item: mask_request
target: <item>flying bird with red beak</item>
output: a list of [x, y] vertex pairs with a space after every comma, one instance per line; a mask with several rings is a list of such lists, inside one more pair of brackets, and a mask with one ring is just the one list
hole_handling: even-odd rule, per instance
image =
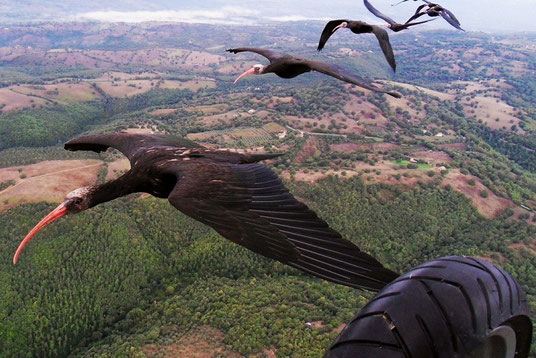
[[242, 74], [233, 82], [236, 83], [244, 77], [250, 75], [260, 75], [269, 73], [273, 73], [282, 78], [288, 79], [296, 77], [301, 74], [314, 71], [322, 73], [342, 81], [353, 84], [372, 91], [387, 94], [396, 98], [402, 98], [399, 93], [384, 90], [376, 87], [367, 80], [351, 74], [338, 66], [318, 61], [309, 60], [291, 56], [286, 54], [271, 50], [259, 48], [236, 48], [226, 50], [231, 53], [252, 52], [262, 55], [270, 61], [269, 65], [258, 64]]
[[23, 240], [16, 251], [13, 262], [17, 263], [22, 250], [35, 235], [47, 225], [68, 214], [75, 214], [105, 202], [133, 193], [144, 192], [159, 198], [167, 198], [171, 205], [185, 214], [211, 227], [224, 237], [255, 252], [326, 280], [356, 288], [379, 290], [396, 278], [398, 274], [385, 268], [373, 257], [363, 252], [354, 244], [343, 238], [304, 204], [295, 199], [287, 190], [277, 175], [258, 161], [276, 158], [282, 154], [248, 154], [209, 149], [189, 140], [169, 136], [120, 133], [81, 136], [66, 143], [65, 148], [72, 151], [84, 150], [102, 152], [110, 147], [119, 150], [129, 159], [132, 168], [115, 180], [99, 185], [93, 185], [77, 189], [67, 195], [62, 203], [35, 226]]

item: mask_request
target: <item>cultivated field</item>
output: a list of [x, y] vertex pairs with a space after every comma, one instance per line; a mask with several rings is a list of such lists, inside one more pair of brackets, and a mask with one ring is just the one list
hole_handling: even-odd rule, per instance
[[[463, 194], [470, 199], [481, 214], [489, 218], [493, 218], [507, 208], [515, 206], [515, 204], [510, 200], [498, 197], [483, 184], [482, 183], [479, 178], [471, 175], [463, 175], [459, 170], [455, 169], [450, 171], [442, 182], [442, 186], [450, 185], [455, 190]], [[484, 190], [490, 195], [486, 198], [482, 198], [481, 194]], [[473, 180], [475, 184], [471, 185], [469, 180]]]
[[100, 160], [67, 160], [63, 161], [47, 161], [25, 166], [0, 169], [0, 182], [4, 182], [12, 180], [16, 183], [0, 192], [0, 211], [25, 203], [46, 201], [49, 202], [61, 202], [67, 193], [77, 188], [95, 183], [99, 172], [103, 164]]
[[[514, 116], [515, 112], [514, 108], [496, 98], [479, 96], [467, 100], [467, 99], [462, 102], [464, 105], [467, 116], [476, 116], [477, 120], [482, 120], [486, 125], [493, 129], [510, 129], [514, 125], [519, 126], [520, 120]], [[521, 134], [522, 129], [519, 129]]]
[[[224, 338], [224, 334], [218, 330], [208, 326], [202, 326], [194, 330], [192, 330], [185, 334], [176, 334], [175, 342], [170, 344], [149, 344], [142, 346], [143, 353], [148, 357], [161, 357], [165, 358], [180, 357], [191, 357], [204, 358], [224, 356], [231, 358], [237, 358], [242, 356], [229, 350], [223, 342]], [[174, 327], [168, 327], [168, 330], [172, 331]]]
[[50, 81], [38, 85], [21, 83], [0, 89], [0, 110], [5, 113], [26, 108], [37, 108], [54, 104], [64, 104], [91, 101], [102, 97], [100, 91], [108, 96], [123, 98], [145, 93], [155, 88], [168, 89], [185, 89], [195, 92], [204, 89], [212, 89], [218, 87], [215, 80], [204, 77], [197, 79], [181, 81], [165, 79], [166, 75], [162, 73], [151, 72], [129, 73], [114, 71], [109, 71], [96, 78], [88, 79], [66, 79]]
[[15, 92], [10, 87], [0, 89], [0, 105], [2, 112], [7, 112], [24, 108], [35, 107], [39, 107], [47, 104], [49, 102], [42, 98], [35, 97]]

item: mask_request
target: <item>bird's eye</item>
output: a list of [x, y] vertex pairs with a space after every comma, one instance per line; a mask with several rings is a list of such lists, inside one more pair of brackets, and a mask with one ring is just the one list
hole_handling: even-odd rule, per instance
[[82, 198], [76, 198], [73, 200], [74, 204], [78, 204], [77, 205], [81, 203], [82, 203]]

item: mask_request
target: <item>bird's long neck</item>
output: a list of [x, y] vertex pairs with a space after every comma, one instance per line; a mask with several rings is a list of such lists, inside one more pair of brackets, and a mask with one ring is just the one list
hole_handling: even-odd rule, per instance
[[89, 207], [93, 207], [102, 203], [110, 201], [120, 197], [128, 195], [139, 191], [138, 180], [133, 176], [131, 171], [128, 172], [116, 179], [94, 187], [91, 190], [91, 197]]

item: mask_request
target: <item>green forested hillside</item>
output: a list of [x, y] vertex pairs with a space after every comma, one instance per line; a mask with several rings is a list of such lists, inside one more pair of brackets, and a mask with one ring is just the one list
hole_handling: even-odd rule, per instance
[[[2, 241], [2, 290], [0, 294], [0, 351], [5, 357], [64, 356], [76, 349], [75, 356], [142, 356], [142, 346], [151, 343], [167, 344], [180, 335], [205, 325], [222, 330], [228, 350], [244, 354], [258, 353], [273, 345], [281, 356], [319, 356], [336, 335], [334, 329], [347, 320], [370, 298], [370, 294], [325, 282], [302, 274], [281, 264], [265, 259], [221, 238], [206, 227], [183, 216], [164, 201], [131, 197], [103, 205], [81, 215], [69, 217], [50, 227], [31, 243], [16, 266], [10, 265], [10, 258], [20, 240], [36, 221], [28, 219], [44, 215], [51, 207], [47, 205], [27, 205], [13, 209], [0, 217], [0, 227], [5, 234]], [[404, 191], [381, 185], [365, 186], [361, 179], [342, 180], [331, 177], [314, 185], [292, 184], [293, 192], [307, 202], [345, 236], [392, 268], [401, 271], [433, 258], [451, 254], [501, 257], [503, 267], [512, 273], [529, 293], [531, 304], [535, 309], [536, 265], [534, 256], [513, 250], [507, 246], [536, 236], [536, 230], [530, 225], [483, 219], [464, 197], [451, 191], [432, 188]], [[305, 323], [322, 320], [322, 328], [309, 329]]]
[[125, 114], [129, 114], [133, 121], [132, 112], [149, 107], [162, 106], [179, 103], [192, 97], [193, 93], [188, 90], [154, 90], [147, 93], [121, 99], [106, 97], [102, 100], [80, 104], [58, 105], [49, 108], [33, 109], [27, 109], [6, 114], [0, 119], [0, 135], [2, 139], [0, 143], [0, 150], [15, 147], [39, 147], [55, 145], [71, 138], [98, 125], [106, 124]]
[[9, 114], [3, 117], [0, 123], [0, 135], [3, 139], [0, 143], [0, 150], [13, 147], [53, 145], [80, 132], [89, 125], [97, 123], [103, 119], [103, 112], [95, 106], [87, 104], [77, 104], [68, 106], [57, 106], [52, 108], [33, 110], [26, 110]]

